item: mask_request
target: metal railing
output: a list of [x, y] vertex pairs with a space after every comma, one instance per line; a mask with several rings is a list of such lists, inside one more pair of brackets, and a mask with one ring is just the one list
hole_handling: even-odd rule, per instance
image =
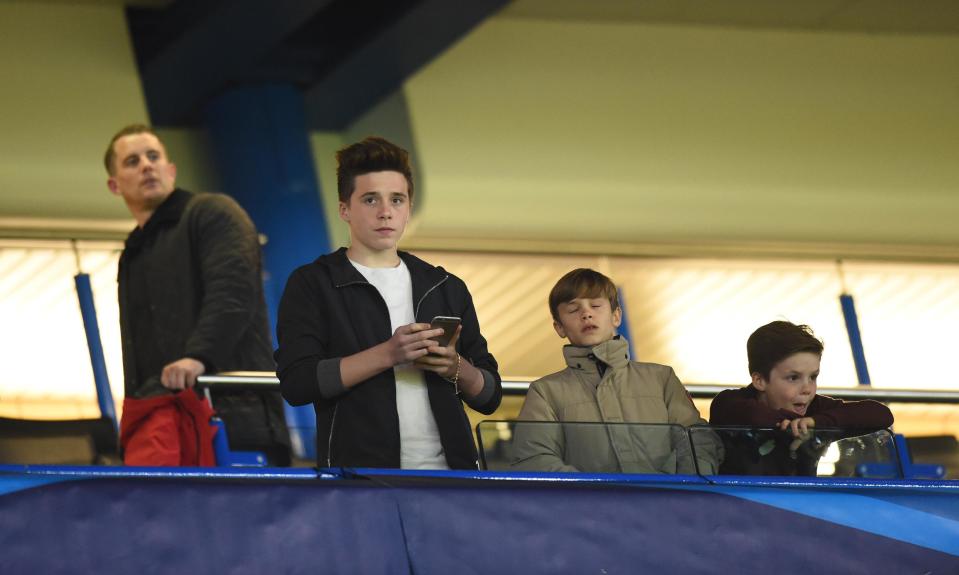
[[[883, 402], [912, 403], [935, 403], [944, 404], [959, 403], [959, 390], [930, 390], [878, 388], [871, 386], [842, 388], [832, 387], [819, 387], [818, 393], [839, 399], [856, 400], [871, 399]], [[227, 372], [221, 374], [203, 375], [198, 378], [198, 384], [202, 387], [269, 387], [279, 385], [279, 381], [273, 372]], [[711, 384], [685, 384], [686, 388], [694, 398], [711, 398], [724, 390], [737, 388], [742, 386]], [[504, 380], [502, 383], [504, 395], [515, 396], [526, 396], [530, 381]]]

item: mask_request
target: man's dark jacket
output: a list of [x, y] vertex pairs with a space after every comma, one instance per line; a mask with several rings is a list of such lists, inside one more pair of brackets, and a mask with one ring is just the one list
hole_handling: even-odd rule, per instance
[[[253, 223], [236, 201], [222, 194], [194, 194], [177, 188], [158, 208], [142, 228], [135, 229], [129, 236], [120, 259], [118, 276], [119, 302], [126, 396], [134, 399], [169, 393], [159, 382], [162, 366], [187, 356], [203, 362], [206, 373], [239, 370], [274, 370], [263, 290], [259, 240]], [[279, 393], [231, 392], [222, 391], [213, 393], [214, 406], [227, 427], [231, 449], [287, 450], [289, 442]]]
[[[289, 278], [280, 304], [277, 325], [279, 345], [276, 355], [283, 396], [291, 405], [313, 404], [316, 412], [318, 464], [325, 466], [400, 468], [400, 442], [394, 372], [390, 368], [343, 392], [339, 364], [341, 359], [384, 342], [392, 336], [389, 311], [380, 293], [350, 264], [344, 247], [296, 270]], [[434, 316], [456, 316], [462, 318], [462, 329], [457, 348], [462, 357], [481, 370], [493, 391], [466, 403], [483, 414], [493, 413], [500, 403], [502, 390], [496, 362], [483, 338], [469, 291], [462, 280], [407, 253], [398, 252], [411, 274], [415, 322], [429, 323]], [[448, 465], [453, 469], [476, 469], [476, 451], [468, 418], [454, 386], [432, 372], [424, 372], [428, 395]], [[341, 389], [336, 396], [320, 390]]]

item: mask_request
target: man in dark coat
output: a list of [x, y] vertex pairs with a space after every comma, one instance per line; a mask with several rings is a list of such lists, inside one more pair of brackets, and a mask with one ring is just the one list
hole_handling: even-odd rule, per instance
[[[208, 429], [210, 412], [193, 388], [199, 375], [233, 370], [273, 370], [272, 351], [264, 299], [258, 236], [250, 218], [234, 200], [222, 194], [195, 194], [175, 187], [176, 167], [169, 161], [161, 140], [147, 126], [131, 125], [118, 132], [111, 141], [104, 158], [110, 192], [123, 198], [138, 227], [128, 236], [119, 264], [119, 302], [126, 396], [120, 434], [127, 465], [197, 465], [211, 462]], [[231, 449], [264, 451], [274, 465], [289, 462], [289, 439], [278, 392], [233, 391], [213, 393], [213, 406], [226, 424]]]

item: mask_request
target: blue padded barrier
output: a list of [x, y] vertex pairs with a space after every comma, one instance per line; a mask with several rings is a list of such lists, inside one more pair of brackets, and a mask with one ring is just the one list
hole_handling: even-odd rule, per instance
[[214, 572], [445, 573], [763, 573], [949, 573], [959, 572], [959, 482], [935, 482], [814, 479], [771, 479], [640, 476], [578, 476], [472, 472], [412, 472], [360, 469], [302, 470], [240, 470], [87, 468], [0, 466], [0, 486], [36, 481], [28, 487], [0, 496], [1, 572], [106, 573], [199, 571]]

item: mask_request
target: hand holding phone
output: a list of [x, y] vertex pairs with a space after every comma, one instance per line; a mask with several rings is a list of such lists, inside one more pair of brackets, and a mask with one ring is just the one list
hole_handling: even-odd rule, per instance
[[431, 322], [431, 329], [443, 329], [444, 333], [440, 336], [434, 338], [440, 347], [447, 347], [455, 334], [461, 322], [460, 317], [442, 316], [435, 316]]

